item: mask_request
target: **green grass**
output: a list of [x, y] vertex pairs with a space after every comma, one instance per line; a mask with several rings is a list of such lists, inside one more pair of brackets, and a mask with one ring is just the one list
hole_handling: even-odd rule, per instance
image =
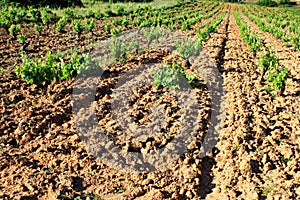
[[[131, 11], [135, 10], [139, 7], [145, 7], [149, 6], [152, 8], [160, 8], [164, 6], [167, 7], [172, 6], [177, 4], [177, 0], [163, 0], [165, 1], [157, 0], [152, 1], [154, 2], [146, 3], [132, 3], [134, 2], [122, 3], [120, 2], [111, 4], [108, 2], [94, 1], [94, 5], [92, 0], [83, 0], [84, 8], [81, 8], [77, 7], [73, 9], [76, 14], [79, 15], [86, 16], [90, 10], [94, 11], [95, 12], [99, 12], [99, 11], [103, 14], [105, 14], [105, 10], [109, 8], [114, 12], [116, 11], [117, 7], [118, 6], [122, 6], [124, 7], [126, 11]], [[64, 16], [63, 11], [65, 9], [53, 9], [53, 12], [57, 14], [60, 17]]]

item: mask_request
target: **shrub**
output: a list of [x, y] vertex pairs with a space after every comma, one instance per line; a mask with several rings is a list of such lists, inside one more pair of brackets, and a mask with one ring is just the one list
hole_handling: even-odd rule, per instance
[[162, 28], [158, 26], [156, 27], [152, 27], [148, 29], [146, 29], [143, 33], [143, 35], [147, 38], [148, 42], [148, 47], [149, 45], [153, 40], [157, 40], [162, 36], [163, 36], [164, 33]]
[[80, 20], [73, 20], [72, 22], [73, 28], [73, 30], [77, 33], [78, 37], [79, 37], [83, 30], [84, 29], [82, 25]]
[[109, 45], [109, 50], [110, 50], [109, 54], [113, 60], [126, 59], [128, 54], [132, 52], [134, 49], [135, 51], [138, 44], [138, 42], [136, 41], [128, 43], [127, 43], [123, 41], [119, 39], [121, 38], [116, 37], [112, 37], [110, 42]]
[[198, 40], [194, 42], [189, 38], [189, 39], [185, 41], [181, 41], [181, 43], [180, 43], [177, 41], [175, 41], [176, 47], [178, 54], [186, 59], [187, 59], [192, 56], [197, 56], [202, 48], [202, 41], [200, 40]]
[[262, 68], [263, 69], [263, 73], [262, 77], [264, 77], [265, 73], [268, 73], [268, 76], [267, 81], [271, 82], [273, 86], [274, 89], [276, 90], [280, 89], [281, 92], [283, 92], [285, 87], [285, 82], [287, 78], [288, 73], [289, 69], [285, 67], [281, 67], [279, 64], [279, 60], [278, 56], [275, 52], [269, 51], [267, 52], [266, 52], [259, 57], [259, 64]]
[[25, 44], [26, 37], [23, 35], [18, 35], [17, 39], [19, 43], [23, 44], [24, 42]]
[[84, 22], [84, 27], [86, 31], [91, 31], [91, 33], [95, 25], [95, 20], [93, 19], [85, 19]]
[[63, 54], [54, 54], [48, 51], [44, 57], [38, 57], [31, 59], [24, 55], [22, 55], [22, 65], [15, 69], [17, 75], [24, 79], [27, 83], [39, 85], [44, 84], [49, 84], [53, 80], [58, 81], [64, 79], [75, 77], [79, 73], [92, 67], [97, 67], [97, 65], [93, 65], [87, 66], [86, 64], [90, 59], [89, 55], [87, 54], [80, 56], [76, 54], [73, 54], [68, 62], [64, 61]]
[[259, 0], [257, 3], [257, 5], [271, 7], [276, 7], [278, 5], [275, 1], [271, 0]]
[[155, 71], [154, 74], [154, 85], [158, 88], [164, 88], [166, 87], [172, 90], [174, 89], [178, 89], [180, 88], [179, 85], [180, 81], [179, 76], [177, 71], [166, 65], [164, 65], [162, 70]]
[[14, 37], [15, 38], [16, 37], [16, 33], [21, 31], [21, 26], [19, 25], [12, 24], [9, 29], [10, 36]]
[[116, 14], [119, 15], [126, 15], [127, 13], [128, 12], [124, 10], [126, 9], [122, 6], [117, 5], [119, 6], [117, 6]]
[[104, 31], [108, 33], [110, 33], [111, 27], [110, 29], [110, 25], [106, 24], [105, 26], [104, 24]]
[[180, 80], [184, 80], [188, 81], [191, 85], [196, 87], [199, 86], [200, 83], [196, 81], [195, 82], [195, 77], [193, 75], [189, 75], [184, 72], [184, 68], [181, 66], [179, 66], [177, 62], [174, 62], [171, 67], [167, 65], [163, 65], [163, 69], [162, 70], [158, 70], [154, 72], [154, 86], [156, 86], [158, 88], [168, 88], [172, 90], [175, 89], [180, 89]]
[[67, 9], [63, 10], [63, 14], [65, 15], [67, 19], [71, 19], [74, 18], [75, 14], [74, 15], [74, 10], [69, 8], [65, 8]]
[[66, 19], [62, 18], [56, 23], [56, 30], [55, 28], [56, 32], [56, 33], [61, 32], [62, 32], [67, 23]]
[[279, 0], [279, 4], [282, 5], [288, 5], [292, 4], [290, 0]]

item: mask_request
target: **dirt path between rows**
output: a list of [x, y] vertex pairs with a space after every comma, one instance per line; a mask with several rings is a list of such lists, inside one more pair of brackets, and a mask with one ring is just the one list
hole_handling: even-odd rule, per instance
[[[260, 71], [257, 67], [257, 59], [253, 57], [253, 53], [249, 52], [247, 47], [239, 36], [239, 31], [234, 19], [233, 15], [230, 15], [227, 33], [228, 38], [225, 44], [225, 53], [223, 66], [223, 73], [225, 88], [227, 92], [226, 97], [227, 106], [225, 126], [220, 137], [220, 141], [215, 147], [220, 150], [215, 159], [216, 165], [213, 169], [213, 184], [215, 184], [212, 194], [208, 195], [208, 199], [260, 199], [264, 196], [277, 196], [284, 199], [291, 198], [296, 198], [299, 194], [299, 138], [299, 122], [295, 117], [300, 105], [297, 96], [289, 95], [272, 99], [264, 90], [259, 80]], [[288, 91], [293, 91], [298, 90], [296, 86], [290, 85]]]

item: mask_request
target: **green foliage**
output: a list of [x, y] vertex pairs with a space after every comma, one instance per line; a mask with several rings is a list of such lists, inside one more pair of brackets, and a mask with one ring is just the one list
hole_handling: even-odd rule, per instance
[[55, 31], [56, 29], [56, 33], [61, 32], [62, 32], [67, 23], [67, 20], [65, 18], [61, 18], [58, 22], [57, 20], [56, 27]]
[[198, 40], [205, 42], [209, 39], [209, 34], [212, 33], [216, 33], [217, 31], [217, 27], [223, 20], [227, 12], [228, 11], [223, 11], [221, 15], [218, 16], [210, 22], [211, 23], [206, 24], [204, 29], [197, 29], [196, 32]]
[[126, 58], [128, 53], [130, 52], [135, 49], [135, 48], [138, 44], [137, 42], [133, 42], [127, 43], [120, 40], [120, 38], [116, 37], [112, 37], [109, 45], [110, 53], [109, 53], [113, 60], [118, 60], [120, 58]]
[[204, 29], [197, 29], [196, 31], [197, 37], [198, 39], [204, 42], [208, 41], [209, 37], [209, 33]]
[[63, 13], [67, 19], [71, 19], [75, 17], [74, 10], [70, 8], [67, 8], [63, 10]]
[[267, 81], [271, 82], [274, 89], [276, 90], [281, 89], [279, 90], [283, 90], [285, 86], [285, 82], [287, 78], [288, 72], [288, 68], [284, 67], [280, 67], [279, 63], [279, 59], [275, 52], [269, 51], [267, 52], [266, 52], [259, 57], [259, 64], [262, 68], [264, 72], [263, 75], [264, 75], [267, 71], [268, 75]]
[[244, 40], [249, 46], [250, 50], [254, 52], [260, 50], [262, 46], [262, 41], [257, 34], [255, 34], [252, 32], [250, 32], [247, 36], [246, 34]]
[[34, 22], [35, 21], [40, 21], [41, 18], [41, 14], [40, 10], [30, 7], [29, 8], [29, 12]]
[[141, 28], [146, 27], [150, 27], [151, 25], [150, 21], [148, 20], [146, 20], [142, 22], [139, 27]]
[[109, 8], [104, 11], [107, 17], [115, 16], [115, 13]]
[[34, 26], [34, 30], [38, 32], [40, 35], [42, 31], [42, 29], [43, 27], [36, 24]]
[[73, 29], [78, 35], [79, 36], [82, 32], [84, 28], [83, 25], [82, 25], [80, 20], [74, 20], [72, 21]]
[[24, 20], [25, 20], [27, 13], [25, 9], [17, 7], [13, 7], [3, 6], [2, 8], [1, 6], [0, 17], [0, 27], [10, 28], [11, 24], [16, 24], [21, 22]]
[[81, 68], [85, 61], [86, 60], [88, 59], [88, 55], [84, 55], [81, 57], [76, 54], [73, 54], [71, 58], [68, 63], [63, 62], [61, 67], [60, 78], [63, 79], [71, 78], [76, 76], [79, 71], [80, 73]]
[[120, 33], [122, 33], [122, 28], [121, 27], [119, 28], [113, 28], [111, 32], [113, 34], [111, 35], [116, 35]]
[[104, 15], [102, 13], [98, 12], [94, 14], [95, 19], [98, 19], [96, 20], [102, 19]]
[[271, 0], [259, 0], [257, 3], [257, 5], [262, 6], [272, 7], [276, 7], [278, 5], [275, 1]]
[[16, 33], [17, 33], [21, 31], [21, 27], [18, 23], [18, 25], [12, 24], [9, 29], [10, 36], [15, 38], [16, 37]]
[[47, 25], [56, 19], [58, 17], [54, 14], [53, 14], [51, 10], [48, 10], [48, 8], [44, 8], [44, 13], [43, 11], [41, 19], [43, 24], [46, 25]]
[[22, 65], [15, 69], [17, 75], [26, 80], [26, 83], [39, 85], [44, 84], [49, 84], [53, 80], [58, 81], [64, 79], [75, 77], [79, 73], [84, 70], [89, 69], [85, 62], [90, 58], [88, 54], [84, 54], [83, 56], [79, 56], [76, 54], [72, 55], [68, 62], [65, 62], [63, 58], [62, 59], [63, 54], [52, 54], [51, 52], [47, 52], [45, 56], [40, 58], [40, 57], [35, 58], [31, 59], [26, 56], [27, 55], [22, 55]]
[[105, 25], [104, 26], [104, 31], [108, 33], [112, 32], [110, 30], [110, 26], [111, 25], [107, 24]]
[[122, 21], [122, 25], [126, 27], [128, 26], [130, 21], [129, 22], [129, 18], [128, 20], [125, 16]]
[[239, 27], [241, 34], [241, 36], [243, 40], [248, 46], [251, 51], [255, 52], [261, 49], [262, 45], [262, 41], [259, 37], [258, 35], [251, 31], [250, 26], [241, 18], [237, 12], [234, 12], [234, 16], [237, 23]]
[[114, 26], [117, 26], [122, 24], [122, 20], [120, 19], [115, 19], [117, 20], [113, 20], [111, 24]]
[[54, 17], [55, 19], [55, 15], [49, 10], [47, 8], [39, 9], [34, 8], [30, 7], [26, 8], [22, 7], [17, 7], [9, 6], [5, 5], [5, 6], [0, 7], [0, 27], [3, 27], [8, 29], [11, 25], [12, 24], [20, 24], [24, 22], [28, 23], [29, 22], [38, 22], [43, 21], [43, 17], [44, 18], [47, 16], [48, 21], [53, 20]]
[[26, 37], [23, 35], [18, 35], [17, 38], [18, 42], [22, 44], [25, 43]]
[[[118, 2], [126, 2], [124, 3], [129, 2], [143, 2], [141, 3], [146, 2], [151, 2], [154, 0], [118, 0]], [[104, 2], [108, 2], [113, 3], [113, 1], [111, 0], [101, 0]]]
[[180, 89], [179, 82], [180, 84], [180, 78], [179, 80], [178, 72], [167, 65], [163, 65], [163, 69], [154, 72], [154, 85], [158, 88], [164, 88], [166, 87], [172, 90], [175, 89]]
[[188, 38], [187, 40], [179, 42], [180, 41], [175, 41], [176, 47], [178, 54], [186, 59], [187, 59], [192, 56], [196, 56], [199, 55], [200, 51], [202, 48], [202, 41], [200, 40], [192, 41], [192, 39]]
[[275, 52], [269, 51], [267, 52], [266, 52], [259, 57], [259, 64], [262, 68], [265, 71], [272, 70], [278, 68], [279, 64], [279, 59], [277, 55], [276, 56]]
[[43, 61], [41, 57], [39, 60], [34, 61], [30, 59], [28, 59], [24, 54], [22, 57], [22, 67], [20, 67], [16, 68], [16, 74], [21, 77], [21, 78], [26, 80], [27, 83], [32, 84], [40, 85], [44, 82], [49, 83], [54, 79], [58, 80], [59, 78], [57, 71], [59, 62], [55, 61], [55, 60], [52, 54], [48, 52]]
[[192, 75], [189, 75], [184, 72], [184, 68], [183, 66], [179, 66], [177, 62], [175, 62], [172, 64], [172, 68], [178, 72], [189, 82], [193, 84], [194, 82], [195, 84], [194, 80], [196, 78]]
[[7, 4], [14, 3], [19, 3], [19, 5], [21, 5], [25, 7], [27, 6], [40, 7], [44, 7], [48, 6], [52, 8], [61, 8], [79, 6], [83, 7], [83, 2], [82, 4], [81, 0], [58, 0], [60, 1], [54, 0], [5, 0], [6, 5]]
[[89, 10], [86, 16], [88, 18], [96, 17], [95, 16], [95, 12], [93, 10]]
[[156, 27], [152, 27], [148, 29], [146, 29], [143, 33], [143, 35], [147, 38], [148, 42], [149, 45], [153, 40], [156, 40], [161, 37], [164, 33], [162, 28], [158, 26]]
[[189, 21], [186, 21], [182, 23], [181, 30], [183, 31], [187, 30], [191, 30], [192, 28], [192, 27]]
[[127, 12], [123, 6], [118, 5], [117, 7], [116, 14], [119, 16], [128, 14], [127, 13]]
[[174, 62], [171, 67], [167, 65], [163, 65], [163, 68], [164, 69], [155, 71], [153, 75], [154, 75], [154, 85], [158, 88], [168, 88], [172, 90], [176, 89], [180, 89], [180, 81], [184, 80], [188, 81], [191, 85], [196, 87], [199, 86], [200, 83], [196, 81], [195, 82], [195, 77], [193, 75], [189, 75], [184, 72], [184, 67], [180, 66], [179, 66], [177, 62]]
[[85, 19], [84, 22], [84, 27], [86, 31], [92, 31], [94, 29], [95, 25], [95, 20], [93, 19]]
[[300, 35], [296, 36], [292, 39], [293, 43], [298, 50], [300, 50], [300, 36], [298, 36]]
[[173, 23], [168, 25], [168, 29], [171, 30], [171, 31], [176, 29], [176, 28]]
[[268, 81], [272, 82], [273, 86], [274, 89], [277, 90], [282, 88], [285, 84], [285, 82], [287, 78], [288, 72], [288, 68], [286, 67], [282, 67], [284, 68], [280, 68], [271, 72], [270, 73], [268, 77]]
[[207, 24], [205, 26], [207, 34], [208, 33], [216, 33], [217, 31], [217, 27], [213, 25]]

